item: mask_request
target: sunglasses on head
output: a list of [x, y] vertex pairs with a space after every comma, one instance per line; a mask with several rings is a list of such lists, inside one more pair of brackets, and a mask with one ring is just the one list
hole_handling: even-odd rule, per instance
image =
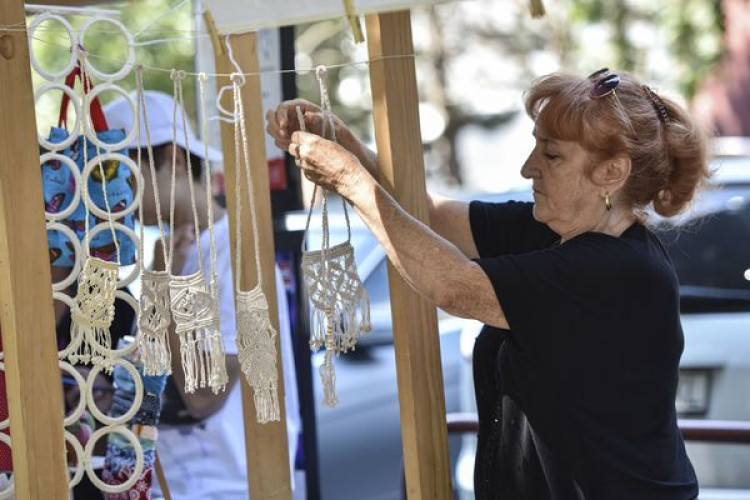
[[588, 76], [588, 80], [593, 80], [594, 84], [589, 93], [589, 97], [592, 99], [599, 99], [607, 96], [613, 93], [620, 83], [620, 77], [616, 74], [610, 73], [609, 68], [603, 68]]

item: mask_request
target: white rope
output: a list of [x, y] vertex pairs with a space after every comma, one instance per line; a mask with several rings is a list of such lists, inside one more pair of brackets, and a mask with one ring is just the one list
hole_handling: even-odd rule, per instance
[[[167, 253], [167, 245], [161, 211], [161, 203], [158, 183], [156, 180], [156, 173], [154, 161], [154, 156], [148, 121], [144, 88], [142, 71], [143, 67], [139, 65], [135, 67], [136, 83], [136, 88], [138, 103], [138, 110], [136, 114], [136, 123], [135, 125], [138, 129], [138, 140], [137, 161], [139, 172], [142, 172], [142, 153], [143, 141], [141, 135], [141, 112], [143, 119], [143, 127], [145, 134], [145, 143], [147, 150], [149, 162], [149, 168], [154, 196], [157, 220], [165, 265], [169, 270], [168, 262], [170, 257]], [[144, 254], [143, 244], [144, 234], [143, 196], [145, 189], [141, 189], [140, 207], [139, 214], [141, 243], [140, 241], [142, 261]], [[142, 173], [141, 175], [142, 182], [144, 183]], [[144, 268], [141, 263], [141, 270]]]
[[[240, 89], [240, 80], [239, 76], [235, 76], [233, 80], [235, 99], [236, 118], [239, 122], [235, 129], [235, 137], [238, 129], [241, 136], [242, 146], [242, 158], [244, 161], [239, 162], [244, 172], [246, 187], [248, 194], [249, 208], [254, 245], [256, 270], [258, 282], [256, 287], [262, 286], [262, 277], [260, 255], [259, 234], [251, 171], [248, 139], [244, 114], [244, 106], [242, 100]], [[239, 189], [239, 179], [237, 179], [238, 183], [237, 189], [241, 192]], [[241, 231], [241, 225], [237, 224], [240, 231]], [[238, 211], [238, 221], [240, 220]], [[239, 255], [239, 246], [238, 248], [238, 257]]]
[[[180, 110], [181, 119], [183, 128], [183, 136], [185, 143], [186, 169], [187, 169], [191, 206], [194, 222], [195, 237], [196, 241], [199, 265], [200, 270], [203, 271], [203, 264], [202, 251], [200, 243], [200, 221], [197, 208], [196, 201], [192, 168], [191, 157], [189, 146], [189, 137], [187, 131], [187, 119], [184, 106], [183, 83], [185, 76], [184, 72], [178, 71], [174, 71], [173, 78], [175, 90], [175, 101]], [[208, 224], [210, 228], [213, 225], [213, 221], [209, 219]], [[209, 202], [209, 210], [211, 205]]]
[[[210, 271], [210, 281], [209, 286], [212, 291], [218, 290], [217, 275], [217, 254], [214, 233], [214, 227], [212, 179], [211, 165], [209, 158], [208, 141], [209, 137], [207, 120], [203, 119], [201, 133], [203, 141], [206, 183], [206, 198], [208, 205], [208, 222], [211, 266]], [[205, 84], [207, 77], [205, 73], [201, 73], [198, 78], [199, 82], [199, 88], [202, 116], [206, 117], [206, 99]], [[218, 301], [218, 293], [217, 291], [213, 300]]]

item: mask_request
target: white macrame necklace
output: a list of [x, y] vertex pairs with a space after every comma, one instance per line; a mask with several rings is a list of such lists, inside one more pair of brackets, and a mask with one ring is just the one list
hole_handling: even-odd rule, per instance
[[[347, 229], [347, 241], [330, 247], [327, 192], [322, 188], [322, 243], [320, 251], [306, 251], [304, 247], [311, 220], [314, 202], [319, 186], [315, 185], [303, 241], [301, 269], [306, 290], [313, 306], [310, 345], [313, 351], [325, 347], [326, 351], [324, 363], [319, 369], [324, 391], [324, 403], [332, 407], [338, 403], [335, 388], [334, 356], [354, 348], [361, 334], [370, 331], [369, 297], [358, 274], [351, 239], [351, 231], [346, 200], [342, 199]], [[316, 73], [320, 86], [323, 121], [322, 137], [326, 137], [326, 130], [330, 129], [330, 140], [336, 141], [334, 122], [325, 79], [326, 67], [318, 66]], [[298, 121], [303, 132], [305, 128], [301, 110], [297, 107]], [[361, 319], [357, 319], [357, 309], [361, 309]]]
[[[236, 341], [242, 371], [253, 390], [257, 421], [262, 424], [280, 420], [276, 341], [277, 333], [271, 321], [268, 303], [262, 288], [262, 274], [260, 257], [259, 236], [250, 164], [248, 143], [243, 104], [240, 90], [245, 78], [240, 74], [236, 73], [231, 76], [234, 99], [235, 163], [236, 208], [235, 269], [235, 292], [237, 327], [237, 336]], [[255, 287], [248, 291], [241, 290], [241, 271], [242, 213], [240, 168], [244, 172], [254, 244], [257, 283]], [[242, 155], [240, 151], [240, 140], [242, 144]]]
[[[84, 179], [82, 183], [82, 195], [85, 211], [84, 265], [79, 278], [77, 292], [71, 308], [71, 342], [82, 339], [77, 349], [67, 357], [73, 365], [80, 361], [85, 364], [91, 363], [104, 366], [106, 371], [111, 370], [111, 356], [103, 354], [111, 349], [111, 338], [109, 329], [114, 318], [115, 310], [114, 304], [120, 265], [120, 250], [113, 223], [107, 194], [106, 179], [101, 161], [101, 155], [97, 146], [98, 167], [101, 173], [103, 196], [107, 213], [107, 219], [116, 250], [117, 261], [113, 262], [90, 256], [90, 252], [89, 203], [88, 181]], [[88, 165], [88, 141], [84, 133], [82, 146], [84, 159], [84, 165]], [[83, 60], [80, 61], [82, 81], [86, 82]], [[88, 119], [89, 106], [83, 106], [84, 119]]]
[[[159, 189], [156, 180], [156, 174], [145, 100], [142, 72], [142, 66], [137, 66], [136, 71], [136, 89], [138, 102], [135, 127], [138, 131], [138, 144], [143, 145], [140, 122], [142, 116], [148, 155], [148, 159], [160, 236], [166, 269], [157, 271], [143, 268], [144, 251], [143, 247], [144, 237], [143, 190], [139, 201], [140, 211], [140, 254], [141, 258], [139, 262], [141, 283], [140, 312], [138, 320], [138, 343], [145, 374], [151, 376], [171, 374], [171, 355], [168, 337], [168, 329], [171, 322], [169, 288], [170, 256], [167, 252], [166, 238], [162, 221]], [[137, 153], [138, 170], [143, 184], [141, 146]]]
[[[182, 276], [172, 274], [172, 265], [174, 253], [174, 235], [170, 239], [170, 305], [180, 343], [180, 355], [185, 378], [185, 393], [193, 393], [197, 388], [210, 387], [214, 393], [224, 390], [228, 381], [223, 341], [220, 332], [218, 304], [218, 289], [216, 277], [216, 254], [213, 230], [213, 214], [210, 193], [210, 171], [206, 168], [208, 199], [208, 217], [209, 239], [211, 243], [210, 283], [206, 283], [203, 273], [203, 262], [200, 241], [200, 230], [189, 154], [187, 154], [187, 169], [190, 195], [194, 220], [199, 269], [193, 274]], [[173, 113], [174, 126], [173, 131], [176, 138], [177, 107], [181, 110], [186, 150], [189, 150], [187, 130], [187, 119], [185, 115], [182, 83], [186, 72], [173, 70], [171, 76], [174, 82], [175, 107]], [[173, 224], [176, 160], [173, 154], [171, 195], [170, 199], [170, 224]]]

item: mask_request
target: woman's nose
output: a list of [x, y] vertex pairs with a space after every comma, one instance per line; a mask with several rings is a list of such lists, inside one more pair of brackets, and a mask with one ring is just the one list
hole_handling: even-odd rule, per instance
[[520, 172], [522, 176], [527, 179], [533, 179], [538, 177], [538, 171], [533, 165], [534, 161], [533, 159], [533, 155], [530, 155], [525, 162]]

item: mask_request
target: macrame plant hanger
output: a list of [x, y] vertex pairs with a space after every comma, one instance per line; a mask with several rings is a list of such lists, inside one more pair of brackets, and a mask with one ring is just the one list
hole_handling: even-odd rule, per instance
[[[142, 147], [144, 143], [141, 136], [141, 119], [142, 119], [155, 204], [158, 225], [165, 266], [165, 270], [145, 269], [143, 263], [144, 250], [143, 245], [144, 240], [143, 189], [139, 200], [140, 258], [139, 262], [141, 283], [140, 314], [138, 320], [138, 343], [140, 355], [144, 366], [144, 371], [147, 376], [156, 376], [171, 374], [171, 354], [168, 336], [168, 330], [171, 323], [169, 287], [171, 256], [168, 251], [161, 213], [160, 195], [155, 171], [153, 150], [148, 122], [142, 72], [144, 68], [140, 64], [135, 68], [137, 100], [136, 123], [138, 134], [137, 164], [142, 185]], [[170, 221], [170, 227], [173, 227], [173, 210]]]
[[[71, 310], [71, 342], [81, 337], [81, 344], [68, 358], [73, 365], [80, 361], [85, 364], [102, 365], [106, 371], [111, 371], [111, 356], [102, 354], [99, 347], [106, 353], [111, 347], [110, 327], [115, 315], [115, 296], [121, 259], [120, 249], [116, 235], [107, 194], [106, 178], [101, 160], [101, 155], [97, 146], [98, 166], [102, 181], [102, 188], [108, 223], [116, 250], [116, 262], [104, 260], [90, 255], [90, 220], [88, 182], [84, 178], [81, 183], [82, 195], [85, 211], [84, 265], [79, 277], [77, 291]], [[88, 80], [82, 54], [79, 58], [82, 84], [85, 92]], [[88, 141], [85, 131], [82, 135], [84, 165], [88, 165]], [[82, 106], [84, 120], [89, 119], [89, 105]]]
[[[331, 408], [338, 403], [336, 395], [334, 356], [354, 349], [361, 334], [371, 331], [369, 297], [358, 274], [351, 239], [351, 231], [346, 200], [342, 196], [342, 201], [347, 230], [347, 238], [345, 242], [330, 247], [327, 191], [322, 188], [322, 245], [319, 251], [305, 251], [305, 242], [309, 228], [315, 200], [319, 186], [315, 185], [303, 239], [301, 268], [306, 290], [313, 306], [310, 346], [313, 351], [325, 347], [325, 359], [319, 370], [324, 391], [324, 403]], [[323, 65], [315, 69], [320, 88], [323, 122], [322, 137], [328, 137], [336, 143], [334, 120], [325, 79], [327, 71]], [[298, 106], [296, 110], [301, 130], [305, 130], [304, 116]], [[357, 318], [357, 309], [361, 309], [361, 319]]]
[[[179, 337], [181, 361], [185, 377], [185, 391], [192, 394], [197, 388], [210, 387], [214, 393], [224, 390], [228, 380], [223, 342], [220, 331], [216, 274], [216, 255], [214, 243], [212, 205], [210, 195], [210, 172], [206, 172], [207, 177], [208, 203], [208, 225], [211, 244], [210, 283], [206, 283], [203, 273], [203, 262], [200, 241], [200, 230], [193, 183], [193, 178], [189, 154], [187, 154], [187, 167], [190, 197], [194, 221], [199, 268], [195, 273], [185, 276], [173, 275], [174, 233], [170, 239], [170, 280], [169, 284], [172, 316], [176, 325], [175, 330]], [[184, 109], [183, 89], [184, 71], [172, 70], [171, 77], [174, 83], [174, 91], [175, 103], [173, 113], [173, 133], [176, 139], [177, 108], [180, 108], [186, 149], [189, 150], [187, 130], [187, 120]], [[172, 171], [172, 181], [170, 201], [170, 224], [174, 221], [176, 153], [176, 148], [173, 152]]]
[[[236, 162], [235, 171], [236, 199], [235, 278], [235, 287], [237, 330], [237, 343], [240, 365], [248, 383], [253, 388], [257, 422], [262, 424], [280, 420], [280, 412], [278, 396], [278, 382], [276, 341], [277, 333], [271, 321], [268, 303], [262, 287], [262, 273], [260, 257], [259, 235], [250, 162], [249, 150], [242, 98], [240, 90], [245, 81], [244, 76], [235, 72], [231, 77], [234, 101], [235, 154]], [[254, 243], [257, 284], [251, 290], [245, 291], [241, 289], [241, 272], [242, 213], [240, 168], [244, 171]], [[242, 157], [240, 151], [240, 140], [242, 145]]]

